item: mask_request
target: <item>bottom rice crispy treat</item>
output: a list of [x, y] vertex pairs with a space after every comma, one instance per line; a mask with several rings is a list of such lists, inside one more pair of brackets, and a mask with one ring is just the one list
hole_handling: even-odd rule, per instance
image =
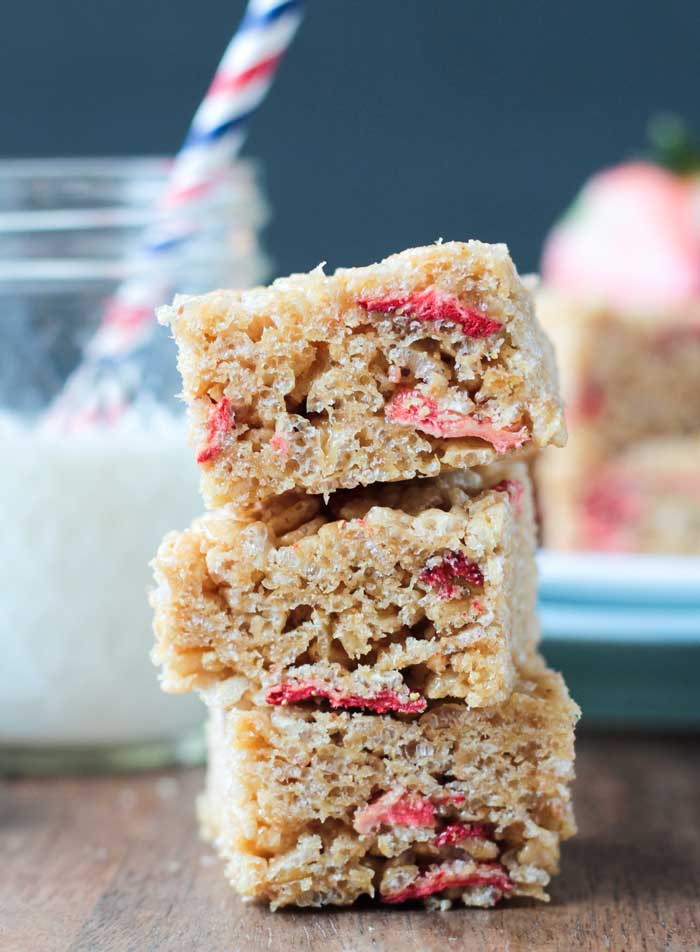
[[227, 876], [242, 897], [269, 903], [272, 909], [291, 904], [301, 906], [346, 905], [365, 895], [391, 905], [419, 899], [438, 909], [460, 899], [467, 906], [492, 906], [501, 899], [525, 896], [547, 901], [546, 887], [558, 864], [560, 842], [575, 831], [568, 786], [573, 776], [573, 728], [579, 713], [559, 676], [534, 659], [505, 704], [475, 711], [447, 701], [435, 702], [416, 719], [322, 710], [315, 705], [280, 708], [226, 709], [222, 684], [210, 690], [209, 771], [200, 811], [203, 830], [227, 864]]

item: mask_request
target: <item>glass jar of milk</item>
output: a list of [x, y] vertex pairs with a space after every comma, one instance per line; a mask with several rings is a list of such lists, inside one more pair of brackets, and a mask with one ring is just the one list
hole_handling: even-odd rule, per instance
[[[115, 373], [114, 386], [127, 395], [125, 408], [108, 419], [78, 413], [77, 425], [57, 425], [52, 413], [117, 287], [139, 266], [136, 252], [167, 175], [168, 162], [156, 159], [0, 161], [0, 661], [0, 771], [13, 772], [147, 767], [199, 759], [202, 704], [193, 696], [173, 697], [161, 693], [149, 655], [152, 640], [147, 591], [152, 582], [148, 564], [167, 530], [184, 527], [202, 508], [192, 450], [187, 446], [173, 342], [156, 322], [134, 355]], [[219, 287], [245, 287], [265, 279], [267, 267], [258, 239], [267, 214], [253, 165], [240, 162], [197, 209], [197, 237], [158, 261], [166, 299], [175, 292], [196, 293]]]

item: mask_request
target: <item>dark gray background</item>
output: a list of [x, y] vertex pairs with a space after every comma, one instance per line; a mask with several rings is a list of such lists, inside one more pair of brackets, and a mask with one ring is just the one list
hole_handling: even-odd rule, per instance
[[[700, 121], [700, 0], [468, 0], [309, 0], [305, 22], [270, 97], [254, 123], [247, 151], [264, 159], [276, 216], [267, 238], [280, 272], [311, 267], [324, 258], [330, 265], [363, 263], [410, 244], [472, 236], [507, 241], [522, 270], [535, 268], [545, 230], [593, 169], [628, 156], [643, 145], [646, 118], [654, 111], [672, 109], [696, 124]], [[1, 154], [14, 156], [43, 155], [162, 153], [175, 150], [244, 5], [239, 0], [6, 0], [0, 61]]]

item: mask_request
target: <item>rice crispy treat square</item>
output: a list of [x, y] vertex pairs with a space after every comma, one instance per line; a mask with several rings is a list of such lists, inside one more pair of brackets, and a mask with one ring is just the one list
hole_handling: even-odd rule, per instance
[[511, 462], [473, 471], [447, 473], [435, 478], [340, 492], [325, 505], [322, 497], [286, 496], [264, 504], [253, 517], [228, 508], [206, 514], [185, 531], [166, 536], [154, 562], [157, 586], [150, 596], [155, 613], [155, 662], [161, 666], [163, 688], [175, 692], [207, 688], [216, 680], [237, 684], [239, 703], [282, 705], [312, 699], [337, 708], [420, 714], [431, 698], [456, 697], [473, 707], [504, 701], [515, 684], [516, 666], [532, 654], [538, 641], [534, 525], [531, 489], [526, 464]]
[[576, 466], [571, 465], [572, 456], [567, 449], [567, 461], [543, 459], [537, 462], [542, 502], [541, 506], [544, 542], [551, 548], [596, 551], [700, 555], [700, 434], [692, 436], [642, 440], [602, 462], [579, 458]]
[[203, 830], [227, 864], [227, 877], [242, 897], [269, 903], [272, 909], [291, 904], [302, 906], [346, 905], [365, 895], [391, 905], [418, 899], [439, 910], [458, 900], [469, 906], [493, 906], [498, 900], [524, 896], [547, 901], [546, 886], [557, 869], [560, 842], [575, 833], [569, 786], [573, 776], [573, 739], [578, 712], [561, 678], [535, 659], [522, 675], [509, 699], [500, 706], [471, 711], [459, 704], [435, 701], [421, 717], [409, 719], [360, 713], [321, 711], [314, 707], [231, 709], [210, 697], [209, 762], [206, 790], [199, 805]]
[[700, 303], [673, 314], [624, 314], [576, 301], [545, 287], [537, 293], [538, 315], [555, 344], [570, 434], [565, 451], [545, 451], [535, 464], [539, 506], [542, 518], [544, 543], [551, 548], [639, 552], [700, 553], [700, 534], [697, 521], [700, 451]]
[[548, 444], [563, 445], [565, 432], [551, 348], [535, 317], [532, 298], [521, 282], [505, 246], [468, 241], [410, 249], [368, 267], [339, 270], [327, 277], [321, 269], [277, 280], [272, 286], [244, 291], [218, 291], [199, 297], [177, 297], [172, 306], [159, 309], [159, 321], [170, 326], [178, 345], [184, 397], [189, 409], [191, 439], [201, 468], [203, 496], [209, 509], [228, 502], [243, 506], [292, 490], [315, 494], [487, 464], [504, 455], [522, 455]]
[[589, 452], [603, 459], [638, 440], [658, 436], [677, 436], [700, 432], [700, 302], [674, 313], [623, 313], [589, 303], [575, 301], [556, 291], [543, 286], [536, 295], [538, 317], [554, 344], [569, 427], [579, 440], [587, 443]]

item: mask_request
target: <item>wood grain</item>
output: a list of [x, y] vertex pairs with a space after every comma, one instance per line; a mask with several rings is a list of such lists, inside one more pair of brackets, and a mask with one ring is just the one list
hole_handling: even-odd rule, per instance
[[361, 908], [345, 911], [271, 913], [239, 902], [223, 879], [221, 865], [197, 838], [192, 802], [202, 782], [200, 771], [83, 779], [7, 780], [0, 782], [0, 949], [4, 952], [284, 952], [452, 952], [543, 950], [631, 952], [696, 952], [700, 946], [700, 738], [584, 737], [580, 740], [576, 804], [581, 834], [565, 846], [562, 874], [553, 887], [551, 905], [511, 904], [492, 911], [460, 910], [431, 915], [419, 910]]

